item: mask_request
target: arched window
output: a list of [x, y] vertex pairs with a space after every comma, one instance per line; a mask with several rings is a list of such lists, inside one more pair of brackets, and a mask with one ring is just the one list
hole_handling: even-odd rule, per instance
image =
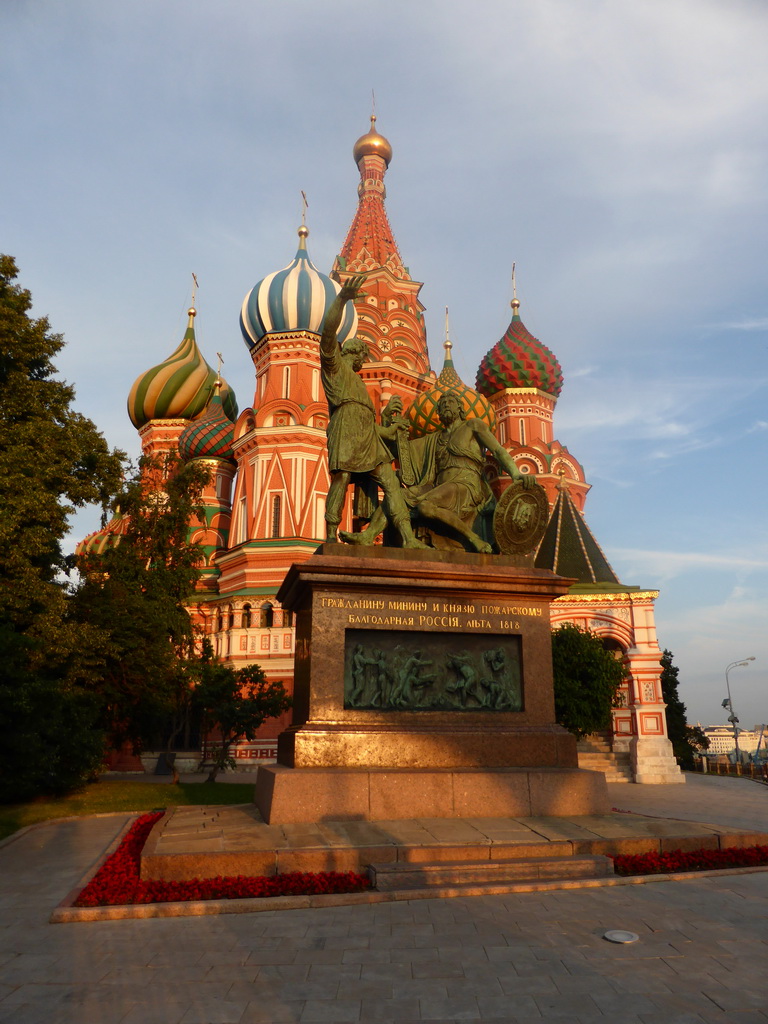
[[284, 398], [290, 397], [291, 375], [291, 370], [290, 366], [285, 366], [283, 369], [283, 388], [282, 393]]
[[520, 444], [525, 446], [526, 442], [525, 420], [521, 418], [519, 422], [520, 434]]
[[217, 614], [216, 624], [216, 628], [217, 632], [222, 632], [224, 627], [223, 618], [223, 613], [221, 608], [219, 608]]
[[228, 622], [227, 628], [230, 629], [234, 628], [234, 611], [232, 605], [228, 605], [227, 623]]
[[291, 610], [283, 609], [283, 627], [289, 627], [293, 626], [294, 622], [294, 614]]
[[274, 611], [271, 602], [265, 602], [260, 609], [260, 628], [272, 628], [273, 624]]
[[251, 624], [251, 604], [245, 604], [242, 609], [241, 622], [241, 628], [250, 628]]
[[626, 653], [621, 643], [613, 637], [601, 637], [602, 646], [613, 655], [616, 660], [622, 660], [625, 656]]
[[281, 535], [281, 495], [274, 495], [272, 502], [272, 511], [271, 534], [271, 538], [279, 538]]

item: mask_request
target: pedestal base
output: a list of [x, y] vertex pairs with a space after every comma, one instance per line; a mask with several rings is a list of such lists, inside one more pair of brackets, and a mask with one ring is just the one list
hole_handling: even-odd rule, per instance
[[686, 780], [674, 756], [671, 742], [666, 738], [654, 738], [634, 737], [630, 744], [631, 764], [635, 782], [641, 784], [684, 784]]
[[315, 722], [286, 730], [278, 739], [278, 764], [297, 769], [341, 768], [360, 769], [475, 769], [540, 768], [578, 769], [578, 759], [575, 737], [561, 727], [541, 725], [520, 726], [504, 720], [504, 716], [461, 724], [448, 721], [427, 723], [414, 716], [404, 725], [396, 721], [382, 721], [383, 716], [377, 716], [373, 722], [350, 725], [345, 723]]
[[576, 769], [548, 768], [474, 769], [360, 769], [338, 768], [314, 769], [291, 768], [276, 764], [258, 768], [254, 801], [265, 822], [272, 824], [349, 820], [380, 821], [419, 818], [463, 818], [603, 815], [610, 811], [606, 780], [602, 773]]
[[601, 815], [610, 811], [604, 775], [578, 769], [575, 737], [554, 722], [549, 605], [567, 591], [570, 581], [507, 557], [458, 552], [451, 554], [408, 549], [357, 549], [327, 544], [320, 553], [290, 570], [276, 598], [296, 614], [297, 630], [294, 688], [294, 724], [278, 739], [278, 764], [258, 769], [255, 802], [267, 824], [329, 821]]

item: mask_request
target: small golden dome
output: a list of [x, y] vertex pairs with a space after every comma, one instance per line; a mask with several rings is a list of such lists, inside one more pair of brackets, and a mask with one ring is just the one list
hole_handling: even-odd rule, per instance
[[370, 131], [359, 138], [353, 147], [353, 156], [357, 164], [364, 155], [377, 155], [383, 158], [388, 167], [392, 157], [392, 147], [388, 140], [377, 132], [375, 128], [376, 115], [372, 114]]

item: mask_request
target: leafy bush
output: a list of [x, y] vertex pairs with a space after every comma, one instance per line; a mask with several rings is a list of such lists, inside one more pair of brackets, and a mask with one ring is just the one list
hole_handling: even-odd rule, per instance
[[194, 702], [202, 712], [207, 732], [217, 731], [220, 739], [218, 744], [212, 747], [213, 765], [207, 781], [214, 782], [219, 771], [232, 765], [229, 753], [231, 745], [241, 739], [253, 740], [259, 727], [269, 718], [278, 717], [293, 705], [281, 681], [268, 681], [261, 667], [255, 664], [236, 670], [213, 661], [204, 668], [202, 679], [194, 693]]
[[556, 721], [578, 737], [594, 732], [607, 729], [611, 726], [611, 708], [616, 705], [618, 690], [627, 675], [626, 667], [606, 649], [598, 635], [567, 622], [554, 630], [552, 636], [553, 672]]

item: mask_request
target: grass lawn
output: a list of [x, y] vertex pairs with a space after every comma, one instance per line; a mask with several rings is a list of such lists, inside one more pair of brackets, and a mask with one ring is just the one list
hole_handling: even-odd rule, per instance
[[99, 813], [126, 811], [143, 811], [183, 805], [215, 805], [252, 803], [254, 794], [254, 786], [250, 784], [222, 783], [190, 783], [175, 785], [167, 785], [128, 780], [104, 780], [86, 786], [83, 790], [65, 797], [40, 797], [26, 803], [0, 806], [0, 840], [25, 826], [50, 819], [74, 816], [86, 816]]

